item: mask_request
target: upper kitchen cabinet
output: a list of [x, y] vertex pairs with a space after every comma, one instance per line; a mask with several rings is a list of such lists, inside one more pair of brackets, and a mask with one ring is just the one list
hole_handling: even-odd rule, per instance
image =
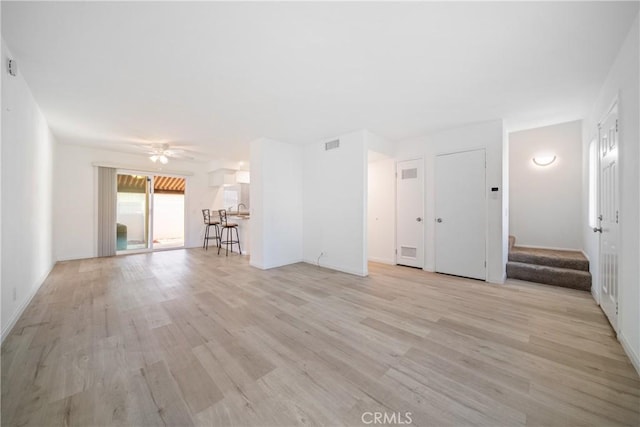
[[236, 185], [236, 171], [231, 169], [219, 169], [209, 173], [209, 186], [216, 187], [234, 185]]
[[250, 184], [250, 172], [248, 171], [239, 170], [237, 171], [236, 172], [236, 180], [238, 184]]
[[245, 171], [229, 169], [218, 169], [209, 173], [209, 186], [215, 187], [226, 186], [230, 186], [238, 184], [250, 184], [250, 171]]

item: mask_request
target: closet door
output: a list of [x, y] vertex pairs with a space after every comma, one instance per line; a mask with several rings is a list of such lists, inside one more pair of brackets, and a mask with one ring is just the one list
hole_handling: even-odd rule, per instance
[[485, 149], [440, 155], [436, 159], [436, 181], [435, 208], [436, 212], [435, 237], [435, 264], [437, 272], [478, 279], [486, 280], [486, 239], [487, 229], [486, 174]]

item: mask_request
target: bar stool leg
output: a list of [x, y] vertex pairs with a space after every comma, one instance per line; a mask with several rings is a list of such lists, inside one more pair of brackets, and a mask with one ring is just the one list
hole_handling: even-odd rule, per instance
[[234, 227], [236, 232], [238, 248], [239, 248], [239, 254], [242, 255], [241, 247], [240, 245], [239, 234], [238, 227]]
[[228, 255], [228, 239], [229, 241], [228, 227], [226, 227], [222, 226], [220, 233], [220, 243], [218, 247], [218, 254], [220, 254], [220, 250], [222, 246], [223, 240], [222, 242], [223, 237], [225, 239], [224, 244], [225, 242], [226, 255]]

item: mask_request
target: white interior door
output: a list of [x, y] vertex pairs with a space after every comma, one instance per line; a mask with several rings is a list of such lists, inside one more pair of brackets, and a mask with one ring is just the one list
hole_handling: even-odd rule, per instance
[[618, 252], [619, 230], [619, 197], [618, 174], [618, 122], [617, 105], [615, 105], [604, 120], [599, 126], [600, 180], [599, 195], [600, 214], [598, 218], [600, 223], [598, 228], [593, 231], [600, 231], [600, 258], [599, 262], [600, 270], [601, 306], [613, 327], [617, 332], [618, 300]]
[[422, 268], [424, 264], [423, 191], [423, 161], [421, 159], [398, 162], [396, 168], [397, 219], [396, 264]]
[[486, 280], [486, 180], [485, 149], [441, 155], [436, 157], [436, 185], [435, 264], [437, 272], [479, 279]]

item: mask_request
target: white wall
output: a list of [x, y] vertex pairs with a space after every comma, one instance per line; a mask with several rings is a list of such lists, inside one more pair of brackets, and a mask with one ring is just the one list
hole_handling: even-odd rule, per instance
[[394, 158], [383, 158], [368, 163], [368, 196], [367, 201], [368, 207], [367, 220], [368, 260], [395, 265], [395, 175], [396, 163]]
[[[55, 187], [54, 222], [55, 255], [57, 260], [62, 260], [88, 258], [97, 256], [97, 170], [91, 163], [100, 162], [148, 172], [156, 167], [146, 156], [109, 151], [95, 148], [57, 143], [55, 147], [55, 158], [56, 166], [54, 176]], [[208, 186], [208, 166], [203, 163], [172, 160], [158, 174], [168, 174], [172, 171], [186, 172], [194, 174], [186, 177], [185, 247], [201, 247], [204, 234], [203, 219], [201, 209], [213, 207], [214, 188]]]
[[303, 253], [304, 261], [315, 264], [319, 261], [320, 265], [341, 271], [363, 276], [368, 274], [366, 249], [367, 209], [367, 143], [368, 131], [359, 131], [339, 136], [341, 146], [337, 149], [325, 151], [324, 141], [304, 146], [303, 190], [304, 232]]
[[[11, 321], [6, 323], [1, 317], [4, 310], [2, 303], [3, 299], [1, 295], [5, 294], [2, 278], [2, 234], [2, 207], [3, 209], [2, 200], [2, 158], [3, 160], [2, 151], [4, 135], [3, 117], [0, 117], [0, 343], [5, 339], [5, 328], [8, 333], [10, 327]], [[9, 77], [6, 73], [6, 71], [0, 71], [0, 111], [4, 114], [5, 109], [4, 84], [4, 80]], [[0, 63], [6, 64], [6, 60], [4, 50], [5, 49], [4, 40], [0, 40]], [[11, 316], [12, 320], [17, 319], [16, 315], [19, 311]], [[2, 8], [0, 6], [0, 23], [1, 21], [1, 12]]]
[[365, 140], [366, 148], [368, 151], [368, 161], [371, 162], [373, 161], [373, 156], [377, 156], [392, 157], [395, 155], [395, 144], [391, 143], [382, 137], [367, 130], [363, 130]]
[[[510, 197], [510, 234], [516, 237], [516, 244], [522, 246], [582, 250], [582, 227], [580, 222], [582, 207], [582, 121], [571, 122], [511, 133], [509, 137]], [[531, 159], [539, 153], [554, 153], [557, 158], [553, 164], [543, 167], [535, 165]]]
[[251, 162], [251, 184], [250, 188], [251, 210], [250, 264], [258, 268], [267, 269], [302, 261], [303, 223], [303, 207], [302, 184], [303, 151], [302, 147], [262, 138], [251, 142], [250, 154]]
[[251, 242], [251, 265], [262, 269], [303, 261], [358, 275], [367, 275], [367, 163], [368, 153], [386, 161], [373, 168], [375, 177], [381, 184], [376, 195], [375, 211], [388, 228], [374, 235], [374, 257], [379, 261], [393, 262], [394, 234], [394, 180], [395, 164], [389, 157], [394, 147], [383, 139], [365, 130], [340, 135], [340, 149], [325, 151], [323, 142], [301, 147], [262, 138], [251, 143], [251, 211], [252, 219]]
[[2, 83], [2, 111], [1, 198], [2, 216], [1, 306], [2, 338], [4, 339], [53, 266], [54, 262], [52, 246], [52, 196], [53, 146], [55, 142], [47, 123], [33, 97], [29, 88], [20, 73], [15, 78], [6, 73], [7, 58], [12, 56], [2, 41], [1, 75]]
[[503, 187], [503, 175], [508, 167], [504, 161], [504, 133], [502, 119], [488, 122], [473, 124], [399, 142], [397, 146], [397, 161], [423, 157], [425, 162], [425, 270], [434, 271], [435, 267], [435, 159], [436, 155], [485, 148], [487, 158], [487, 190], [491, 187], [499, 187], [500, 191], [496, 193], [487, 192], [487, 217], [488, 221], [487, 248], [487, 281], [494, 283], [504, 283], [507, 242], [505, 229], [508, 225], [508, 194]]
[[[639, 161], [640, 155], [640, 83], [639, 61], [640, 41], [639, 21], [637, 17], [612, 66], [600, 91], [589, 118], [584, 121], [583, 136], [583, 151], [587, 153], [589, 143], [597, 131], [597, 124], [606, 113], [614, 98], [618, 97], [619, 126], [620, 243], [619, 248], [619, 339], [640, 373], [640, 281], [640, 223], [639, 195], [640, 191]], [[585, 172], [583, 176], [583, 225], [582, 229], [585, 249], [591, 261], [592, 274], [597, 278], [598, 237], [588, 226], [588, 176]], [[588, 169], [588, 156], [584, 155], [583, 167], [586, 173]], [[599, 289], [594, 289], [594, 294], [598, 299]]]

